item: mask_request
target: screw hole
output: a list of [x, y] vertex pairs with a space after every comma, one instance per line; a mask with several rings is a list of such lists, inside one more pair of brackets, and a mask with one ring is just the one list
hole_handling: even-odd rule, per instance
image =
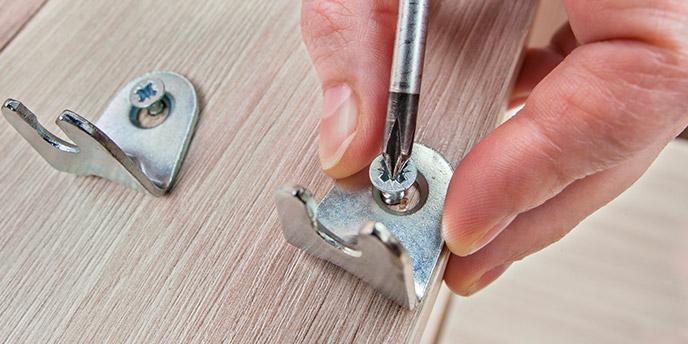
[[130, 118], [134, 125], [140, 128], [147, 129], [156, 127], [164, 122], [169, 114], [170, 110], [169, 102], [166, 96], [161, 102], [163, 103], [164, 107], [162, 112], [156, 115], [151, 115], [150, 111], [144, 108], [142, 109], [133, 108]]
[[387, 205], [384, 201], [380, 191], [373, 187], [373, 197], [378, 205], [384, 210], [395, 215], [409, 215], [421, 209], [427, 200], [428, 196], [428, 187], [427, 182], [422, 174], [418, 172], [415, 183], [406, 191], [404, 197], [400, 203], [395, 205]]

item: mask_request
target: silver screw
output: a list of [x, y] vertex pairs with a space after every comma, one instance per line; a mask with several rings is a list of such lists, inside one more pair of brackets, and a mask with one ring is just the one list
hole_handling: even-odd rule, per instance
[[161, 80], [153, 78], [154, 79], [145, 79], [136, 84], [131, 90], [129, 98], [132, 105], [133, 106], [140, 109], [146, 109], [151, 116], [156, 116], [161, 114], [164, 112], [165, 106], [163, 99], [165, 92], [164, 84]]
[[396, 179], [391, 179], [391, 174], [388, 169], [382, 155], [378, 155], [371, 164], [369, 170], [369, 175], [371, 182], [376, 189], [380, 191], [383, 199], [385, 203], [390, 205], [399, 204], [405, 196], [405, 191], [409, 189], [415, 182], [417, 177], [417, 169], [411, 160], [407, 161]]

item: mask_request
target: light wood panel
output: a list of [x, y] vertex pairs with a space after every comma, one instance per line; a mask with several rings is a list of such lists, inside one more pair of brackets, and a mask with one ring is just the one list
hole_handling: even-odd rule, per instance
[[[0, 55], [0, 96], [22, 100], [48, 129], [60, 133], [52, 121], [66, 107], [94, 121], [121, 85], [137, 75], [154, 70], [173, 70], [185, 75], [196, 85], [202, 106], [198, 126], [175, 187], [167, 197], [155, 198], [96, 177], [79, 177], [55, 171], [7, 124], [0, 125], [0, 213], [0, 342], [104, 342], [401, 342], [419, 335], [430, 306], [417, 312], [404, 311], [341, 269], [306, 255], [284, 242], [271, 198], [281, 184], [292, 181], [308, 186], [321, 198], [334, 183], [320, 172], [317, 156], [317, 128], [321, 89], [300, 39], [297, 1], [160, 1], [50, 0]], [[418, 139], [442, 152], [453, 164], [493, 126], [501, 112], [535, 6], [535, 1], [437, 1], [432, 9]]]
[[566, 237], [559, 242], [534, 255], [512, 265], [504, 275], [483, 291], [469, 298], [453, 297], [441, 333], [440, 343], [688, 343], [688, 173], [688, 141], [674, 140], [664, 151], [641, 179], [625, 193], [584, 221]]
[[30, 20], [33, 15], [38, 11], [46, 0], [0, 0], [0, 51], [10, 42], [21, 29], [26, 22]]

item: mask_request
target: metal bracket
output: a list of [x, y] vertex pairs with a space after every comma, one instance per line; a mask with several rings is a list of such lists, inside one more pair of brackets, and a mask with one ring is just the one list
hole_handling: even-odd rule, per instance
[[[173, 183], [186, 152], [198, 118], [199, 106], [194, 86], [184, 77], [174, 72], [158, 71], [140, 76], [126, 84], [116, 95], [95, 124], [67, 109], [56, 119], [56, 123], [74, 143], [67, 142], [54, 135], [40, 125], [35, 115], [20, 102], [12, 99], [6, 100], [2, 108], [2, 113], [8, 121], [50, 165], [59, 170], [80, 175], [96, 175], [119, 183], [138, 191], [146, 191], [155, 196], [160, 196], [167, 192]], [[152, 118], [151, 124], [142, 121], [145, 116]]]
[[439, 286], [444, 268], [442, 256], [446, 252], [441, 234], [441, 219], [446, 193], [452, 173], [451, 165], [437, 152], [426, 146], [415, 143], [411, 158], [418, 169], [417, 187], [420, 193], [419, 204], [404, 212], [397, 212], [385, 204], [378, 190], [372, 187], [367, 170], [349, 178], [338, 181], [317, 207], [314, 197], [301, 186], [285, 185], [277, 192], [275, 199], [284, 236], [288, 242], [312, 255], [331, 262], [357, 276], [397, 303], [413, 310], [433, 288]]

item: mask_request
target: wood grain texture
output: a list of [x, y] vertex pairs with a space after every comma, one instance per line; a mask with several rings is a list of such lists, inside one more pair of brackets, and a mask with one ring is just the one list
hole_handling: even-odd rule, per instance
[[35, 13], [39, 10], [46, 0], [0, 0], [0, 51], [12, 40], [21, 29], [26, 22], [30, 20]]
[[494, 284], [470, 298], [453, 297], [439, 339], [440, 344], [462, 343], [688, 343], [688, 173], [688, 141], [674, 139], [641, 179], [625, 193], [584, 221], [565, 238], [542, 251], [515, 264]]
[[[50, 0], [0, 56], [0, 96], [22, 100], [50, 131], [60, 133], [53, 121], [64, 107], [94, 121], [116, 91], [131, 78], [151, 70], [172, 70], [187, 76], [195, 85], [201, 101], [201, 112], [197, 128], [175, 187], [167, 197], [155, 198], [96, 177], [79, 177], [53, 170], [8, 124], [0, 125], [0, 264], [0, 342], [363, 342], [402, 342], [420, 333], [428, 309], [412, 312], [404, 311], [349, 274], [288, 245], [282, 238], [272, 198], [280, 184], [295, 181], [310, 188], [321, 198], [334, 183], [320, 171], [317, 155], [317, 129], [321, 90], [299, 35], [299, 6], [295, 1], [165, 1]], [[417, 139], [443, 153], [455, 165], [463, 154], [494, 126], [502, 110], [535, 6], [535, 1], [437, 1], [433, 5]]]

